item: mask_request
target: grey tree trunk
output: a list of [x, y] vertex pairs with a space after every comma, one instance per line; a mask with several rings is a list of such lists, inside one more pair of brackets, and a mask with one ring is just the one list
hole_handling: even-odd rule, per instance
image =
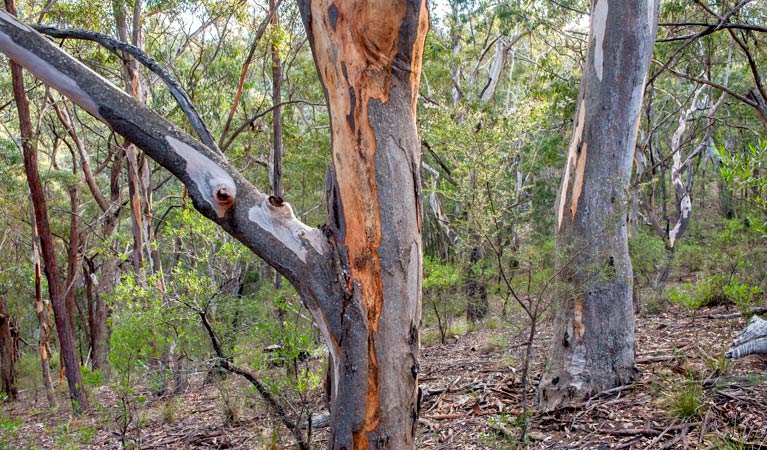
[[596, 0], [592, 5], [588, 54], [577, 102], [576, 118], [558, 202], [557, 239], [561, 262], [567, 261], [562, 269], [562, 280], [570, 289], [564, 289], [556, 317], [556, 324], [547, 366], [539, 387], [539, 408], [549, 410], [570, 402], [575, 402], [612, 387], [633, 382], [637, 373], [634, 362], [634, 320], [632, 304], [632, 270], [627, 243], [628, 188], [645, 80], [654, 44], [658, 5], [656, 0], [629, 2], [610, 0]]
[[329, 106], [333, 139], [333, 165], [329, 193], [329, 225], [320, 229], [306, 226], [296, 218], [290, 205], [278, 197], [264, 195], [224, 160], [221, 154], [204, 145], [101, 78], [24, 24], [0, 10], [0, 50], [141, 148], [148, 155], [184, 182], [195, 207], [266, 261], [294, 285], [322, 333], [332, 356], [331, 416], [332, 426], [329, 449], [413, 449], [418, 418], [419, 325], [421, 310], [420, 144], [415, 121], [422, 52], [428, 25], [426, 1], [383, 1], [330, 3], [320, 0], [301, 0], [299, 5]]

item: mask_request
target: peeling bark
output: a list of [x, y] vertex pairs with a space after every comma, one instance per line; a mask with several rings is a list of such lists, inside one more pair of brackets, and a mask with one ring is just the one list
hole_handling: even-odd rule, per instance
[[420, 317], [421, 253], [420, 222], [420, 144], [415, 126], [415, 102], [417, 97], [423, 41], [428, 24], [425, 2], [371, 2], [364, 4], [305, 1], [299, 4], [328, 102], [333, 130], [333, 166], [329, 199], [330, 225], [337, 248], [345, 284], [342, 309], [331, 314], [324, 308], [325, 329], [334, 345], [333, 354], [332, 414], [334, 426], [329, 447], [334, 449], [413, 448], [417, 420], [418, 324]]
[[561, 278], [569, 288], [562, 293], [563, 299], [557, 310], [556, 325], [547, 367], [539, 386], [539, 407], [546, 411], [564, 404], [580, 401], [598, 392], [633, 381], [637, 373], [634, 362], [634, 322], [632, 302], [632, 271], [627, 242], [628, 188], [645, 80], [653, 48], [658, 5], [655, 0], [620, 2], [612, 0], [596, 0], [592, 7], [589, 50], [577, 103], [576, 117], [558, 201], [557, 240], [561, 261], [567, 261], [568, 266], [562, 268]]
[[51, 408], [55, 407], [57, 403], [53, 391], [50, 368], [51, 349], [50, 348], [50, 338], [51, 330], [49, 310], [48, 306], [44, 302], [42, 296], [42, 277], [39, 244], [38, 245], [39, 238], [35, 222], [32, 220], [32, 240], [35, 289], [34, 305], [39, 324], [39, 344], [38, 348], [41, 359], [42, 379], [48, 403]]

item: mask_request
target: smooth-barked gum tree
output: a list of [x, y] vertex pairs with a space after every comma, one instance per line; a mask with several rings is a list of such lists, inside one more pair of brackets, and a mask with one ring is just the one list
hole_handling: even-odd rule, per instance
[[561, 278], [566, 293], [557, 308], [555, 329], [546, 369], [539, 387], [540, 407], [545, 410], [564, 404], [580, 401], [598, 392], [634, 381], [637, 372], [634, 363], [634, 323], [632, 301], [632, 269], [628, 251], [627, 224], [627, 196], [646, 76], [653, 50], [658, 10], [658, 0], [595, 0], [592, 4], [588, 51], [576, 107], [575, 121], [557, 204], [557, 246], [560, 252]]

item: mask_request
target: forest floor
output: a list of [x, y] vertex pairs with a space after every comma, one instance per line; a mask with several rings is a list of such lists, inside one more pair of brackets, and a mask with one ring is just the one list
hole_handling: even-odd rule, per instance
[[[748, 318], [719, 316], [729, 313], [723, 307], [698, 310], [695, 318], [686, 310], [672, 306], [665, 311], [637, 319], [637, 360], [641, 375], [636, 384], [615, 389], [595, 397], [576, 408], [564, 408], [548, 414], [530, 413], [525, 445], [518, 444], [525, 417], [522, 404], [521, 369], [524, 358], [524, 331], [517, 337], [508, 329], [489, 327], [450, 338], [448, 343], [423, 346], [420, 384], [425, 391], [416, 448], [437, 450], [512, 449], [767, 449], [767, 357], [754, 355], [732, 362], [722, 357], [737, 332], [743, 328]], [[150, 398], [131, 407], [131, 422], [124, 435], [140, 442], [140, 449], [291, 449], [291, 438], [247, 386], [234, 378], [229, 385], [203, 382], [202, 376], [193, 379], [188, 391], [172, 400]], [[107, 387], [94, 388], [95, 411], [82, 418], [71, 417], [66, 406], [50, 411], [41, 392], [23, 391], [21, 401], [1, 406], [0, 417], [0, 449], [121, 449], [120, 411], [115, 393]], [[533, 398], [550, 334], [545, 323], [533, 350], [528, 398]], [[326, 428], [317, 430], [311, 440], [314, 448], [325, 448]], [[323, 405], [319, 392], [308, 404]]]

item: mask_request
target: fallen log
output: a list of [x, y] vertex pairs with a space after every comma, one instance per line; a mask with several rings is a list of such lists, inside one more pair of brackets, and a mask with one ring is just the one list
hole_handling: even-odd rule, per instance
[[754, 316], [749, 322], [746, 328], [738, 334], [729, 350], [725, 353], [725, 357], [731, 359], [737, 359], [751, 354], [762, 353], [767, 353], [767, 320], [762, 319], [758, 316]]

